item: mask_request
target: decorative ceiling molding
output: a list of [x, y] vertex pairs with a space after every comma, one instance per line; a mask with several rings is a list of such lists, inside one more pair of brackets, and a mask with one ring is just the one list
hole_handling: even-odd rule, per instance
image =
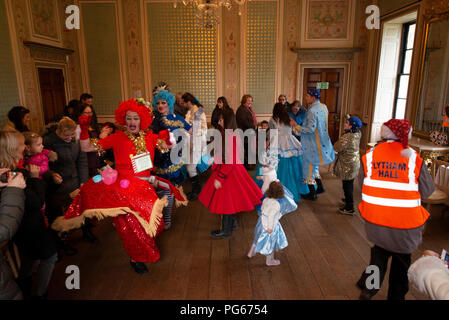
[[363, 50], [363, 48], [359, 48], [354, 48], [291, 48], [291, 51], [297, 53], [299, 61], [325, 61], [348, 60], [350, 61], [354, 59], [354, 54]]
[[425, 0], [424, 3], [424, 17], [427, 21], [428, 20], [435, 18], [449, 18], [449, 0]]

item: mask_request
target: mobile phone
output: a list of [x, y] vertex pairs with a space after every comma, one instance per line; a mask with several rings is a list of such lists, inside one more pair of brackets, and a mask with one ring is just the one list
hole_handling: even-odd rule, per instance
[[7, 172], [6, 172], [1, 175], [0, 176], [0, 182], [5, 183], [7, 183], [11, 177], [12, 178], [15, 177], [17, 174], [17, 172], [13, 172], [9, 171]]
[[446, 265], [448, 265], [449, 263], [449, 253], [445, 250], [443, 249], [441, 254], [441, 258]]

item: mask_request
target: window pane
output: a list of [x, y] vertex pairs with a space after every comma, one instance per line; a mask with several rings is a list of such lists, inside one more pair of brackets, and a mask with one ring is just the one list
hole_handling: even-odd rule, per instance
[[407, 42], [407, 49], [412, 49], [414, 44], [415, 30], [416, 24], [412, 24], [414, 25], [410, 25], [409, 30]]
[[397, 101], [396, 108], [396, 112], [394, 118], [397, 119], [404, 119], [405, 114], [406, 100], [407, 99], [398, 99]]
[[412, 54], [413, 50], [407, 50], [405, 53], [404, 59], [404, 63], [403, 72], [405, 74], [410, 74], [411, 62], [412, 58]]
[[407, 98], [408, 85], [409, 81], [409, 77], [408, 75], [404, 75], [400, 77], [399, 88], [398, 94], [398, 98], [405, 99]]

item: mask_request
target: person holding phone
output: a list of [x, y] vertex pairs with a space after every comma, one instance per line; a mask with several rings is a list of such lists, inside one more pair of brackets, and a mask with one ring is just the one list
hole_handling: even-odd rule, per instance
[[[0, 243], [10, 241], [17, 230], [23, 217], [25, 197], [24, 191], [26, 184], [22, 174], [15, 175], [11, 175], [5, 182], [0, 182]], [[21, 291], [14, 280], [13, 274], [2, 255], [0, 255], [0, 300], [17, 300], [23, 298]], [[9, 168], [0, 168], [0, 176], [4, 175], [8, 178]]]

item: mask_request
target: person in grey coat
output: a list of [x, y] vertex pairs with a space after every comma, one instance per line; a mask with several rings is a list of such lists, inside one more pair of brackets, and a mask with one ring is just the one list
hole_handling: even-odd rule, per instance
[[[8, 183], [0, 183], [0, 194], [1, 198], [0, 203], [0, 243], [4, 243], [11, 240], [18, 229], [22, 219], [24, 212], [25, 195], [23, 190], [26, 186], [26, 184], [22, 174], [18, 174], [17, 176], [9, 180]], [[15, 281], [12, 273], [6, 261], [0, 253], [0, 300], [19, 300], [23, 298], [22, 293]], [[0, 175], [10, 170], [8, 169], [0, 169]]]

